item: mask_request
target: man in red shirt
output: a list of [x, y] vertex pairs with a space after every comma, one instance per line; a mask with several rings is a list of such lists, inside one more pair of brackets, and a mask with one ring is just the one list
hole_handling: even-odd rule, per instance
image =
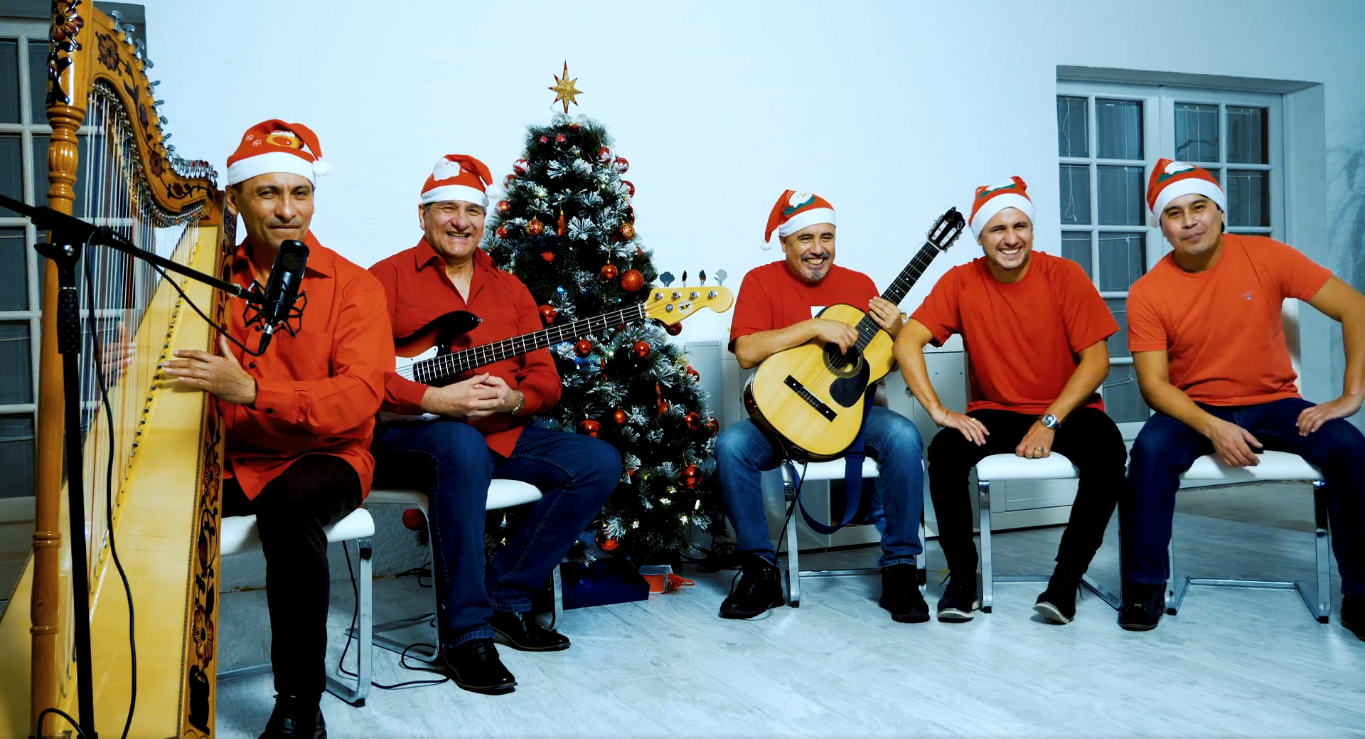
[[[1124, 601], [1118, 623], [1129, 631], [1154, 629], [1164, 609], [1164, 590], [1168, 575], [1167, 554], [1179, 477], [1200, 455], [1215, 454], [1229, 466], [1255, 466], [1257, 450], [1270, 449], [1298, 454], [1321, 470], [1330, 496], [1329, 519], [1342, 585], [1341, 623], [1365, 640], [1365, 510], [1365, 436], [1345, 419], [1357, 412], [1365, 395], [1365, 297], [1288, 245], [1265, 237], [1225, 234], [1226, 196], [1215, 178], [1203, 168], [1163, 158], [1152, 171], [1147, 198], [1151, 217], [1174, 249], [1132, 286], [1127, 303], [1129, 341], [1142, 393], [1154, 412], [1134, 443], [1130, 468], [1132, 496], [1122, 512]], [[1342, 324], [1346, 358], [1343, 395], [1317, 406], [1300, 397], [1284, 333], [1281, 308], [1285, 298], [1298, 298]]]
[[[1105, 414], [1097, 391], [1110, 369], [1106, 339], [1119, 328], [1087, 274], [1074, 262], [1033, 250], [1034, 208], [1022, 179], [1015, 177], [1003, 185], [977, 188], [969, 223], [986, 256], [947, 271], [901, 333], [894, 350], [908, 386], [938, 426], [957, 430], [938, 433], [928, 449], [928, 475], [940, 536], [951, 579], [937, 608], [940, 621], [968, 621], [979, 606], [968, 478], [971, 468], [988, 455], [1012, 453], [1029, 459], [1047, 457], [1054, 451], [1067, 457], [1079, 470], [1079, 483], [1071, 517], [1058, 550], [1056, 569], [1034, 608], [1046, 618], [1065, 625], [1074, 617], [1076, 591], [1098, 547], [1125, 485], [1126, 449], [1117, 425]], [[969, 360], [971, 398], [965, 415], [945, 409], [930, 383], [923, 354], [923, 345], [932, 342], [938, 347], [954, 333], [961, 333]]]
[[[493, 637], [518, 650], [559, 651], [570, 647], [568, 638], [537, 625], [531, 612], [532, 598], [618, 485], [623, 471], [618, 451], [604, 440], [528, 424], [529, 417], [553, 408], [563, 389], [548, 348], [485, 365], [446, 386], [429, 386], [392, 374], [388, 377], [385, 410], [406, 415], [427, 413], [441, 416], [435, 421], [398, 421], [382, 424], [376, 435], [377, 474], [382, 485], [429, 492], [442, 666], [460, 688], [491, 695], [512, 692], [517, 682], [498, 657]], [[466, 155], [448, 155], [438, 162], [422, 190], [418, 217], [425, 236], [415, 245], [370, 267], [384, 288], [395, 338], [409, 337], [449, 311], [470, 311], [483, 319], [475, 329], [457, 338], [451, 348], [456, 351], [542, 330], [543, 322], [530, 292], [517, 277], [497, 269], [479, 245], [483, 235], [490, 174], [482, 162]], [[519, 530], [485, 569], [484, 526], [488, 487], [492, 478], [521, 480], [544, 492]]]
[[213, 393], [226, 424], [223, 516], [255, 515], [265, 560], [276, 705], [262, 737], [323, 737], [326, 729], [318, 703], [325, 685], [326, 622], [330, 580], [323, 527], [355, 509], [369, 491], [374, 465], [369, 449], [376, 414], [383, 398], [385, 375], [393, 370], [393, 346], [380, 285], [369, 273], [320, 244], [310, 231], [316, 176], [326, 171], [316, 137], [306, 126], [271, 119], [249, 129], [228, 163], [227, 209], [231, 216], [241, 215], [248, 236], [237, 248], [231, 279], [237, 285], [266, 284], [280, 245], [289, 238], [307, 242], [310, 252], [300, 288], [308, 294], [305, 314], [297, 337], [279, 331], [263, 355], [244, 354], [240, 343], [255, 348], [254, 332], [245, 327], [241, 310], [229, 308], [231, 337], [240, 345], [232, 347], [220, 335], [219, 354], [181, 349], [163, 370], [186, 386]]
[[[786, 259], [752, 269], [742, 281], [733, 319], [730, 346], [742, 368], [752, 368], [773, 354], [812, 341], [838, 344], [846, 352], [859, 336], [852, 325], [811, 316], [833, 304], [847, 304], [866, 309], [880, 327], [894, 338], [903, 326], [899, 308], [881, 297], [868, 276], [835, 265], [835, 221], [833, 208], [818, 196], [787, 191], [779, 198], [769, 218], [766, 240], [777, 230]], [[919, 432], [910, 420], [884, 407], [871, 407], [863, 426], [868, 455], [879, 460], [886, 525], [882, 542], [883, 593], [880, 602], [898, 622], [927, 622], [928, 608], [919, 591], [915, 557], [923, 552], [918, 530], [922, 507], [922, 450]], [[773, 469], [781, 462], [769, 441], [750, 419], [726, 428], [718, 438], [716, 451], [723, 498], [736, 535], [736, 553], [744, 556], [741, 577], [720, 607], [722, 618], [750, 618], [785, 602], [761, 496], [760, 472]]]

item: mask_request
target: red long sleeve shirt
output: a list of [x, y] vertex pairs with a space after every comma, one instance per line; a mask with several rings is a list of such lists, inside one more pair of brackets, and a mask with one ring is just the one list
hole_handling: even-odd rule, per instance
[[[252, 407], [217, 401], [226, 423], [226, 476], [235, 477], [250, 500], [300, 456], [317, 453], [338, 456], [355, 468], [367, 496], [375, 464], [369, 450], [377, 412], [383, 399], [385, 374], [394, 371], [394, 349], [381, 286], [369, 273], [320, 244], [310, 231], [306, 238], [310, 253], [301, 285], [308, 298], [297, 338], [279, 330], [263, 357], [243, 356], [241, 349], [233, 345], [233, 354], [257, 383], [257, 397]], [[242, 300], [229, 301], [231, 335], [254, 349], [261, 334], [244, 326]], [[245, 240], [237, 249], [230, 279], [238, 285], [249, 286], [254, 276]]]
[[[518, 278], [494, 267], [490, 257], [481, 249], [476, 249], [468, 300], [463, 299], [446, 274], [444, 261], [423, 237], [417, 245], [376, 263], [369, 269], [384, 288], [393, 337], [407, 337], [449, 311], [466, 310], [482, 318], [480, 325], [456, 340], [451, 347], [454, 352], [544, 329], [537, 305], [525, 285]], [[549, 349], [540, 349], [528, 354], [508, 358], [461, 375], [459, 381], [484, 372], [498, 377], [525, 396], [524, 417], [552, 408], [562, 395], [562, 384]], [[490, 449], [506, 457], [512, 454], [525, 419], [500, 412], [471, 423], [483, 434]], [[405, 379], [391, 370], [387, 377], [384, 410], [409, 415], [422, 413], [420, 404], [428, 386]]]

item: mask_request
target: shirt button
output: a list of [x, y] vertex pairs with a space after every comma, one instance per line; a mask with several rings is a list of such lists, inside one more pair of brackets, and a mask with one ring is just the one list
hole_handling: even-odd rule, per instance
[[265, 411], [267, 414], [271, 414], [273, 413], [273, 409], [271, 408], [266, 408]]
[[249, 362], [249, 368], [254, 369], [256, 368], [256, 364], [255, 362], [251, 362], [250, 364]]

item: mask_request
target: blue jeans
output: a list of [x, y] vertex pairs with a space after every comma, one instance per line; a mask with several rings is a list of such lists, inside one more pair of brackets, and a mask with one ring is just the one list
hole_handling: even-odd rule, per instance
[[[421, 490], [428, 493], [435, 580], [438, 591], [438, 620], [442, 645], [452, 647], [472, 639], [494, 637], [488, 620], [493, 611], [527, 612], [550, 574], [617, 487], [623, 470], [618, 450], [598, 438], [525, 426], [511, 456], [505, 459], [488, 448], [481, 433], [465, 423], [451, 419], [424, 423], [396, 422], [379, 428], [373, 450], [376, 458], [375, 487]], [[531, 483], [544, 493], [521, 527], [485, 568], [484, 527], [488, 488], [492, 479], [508, 479]]]
[[[1321, 470], [1330, 499], [1328, 512], [1333, 544], [1345, 595], [1365, 593], [1365, 552], [1360, 537], [1365, 531], [1365, 499], [1361, 498], [1365, 480], [1365, 436], [1345, 419], [1331, 420], [1306, 437], [1300, 435], [1295, 424], [1300, 413], [1314, 404], [1299, 398], [1289, 398], [1253, 406], [1219, 407], [1199, 404], [1205, 411], [1248, 430], [1266, 449], [1298, 454]], [[1124, 581], [1162, 586], [1170, 575], [1167, 554], [1180, 475], [1200, 456], [1214, 453], [1214, 446], [1207, 438], [1173, 417], [1157, 413], [1146, 422], [1131, 451], [1129, 471], [1132, 496], [1121, 502], [1120, 515]]]
[[[867, 455], [879, 461], [885, 524], [882, 541], [883, 554], [878, 565], [884, 567], [898, 564], [914, 564], [923, 547], [919, 537], [919, 527], [923, 506], [922, 440], [917, 428], [908, 418], [882, 407], [872, 407], [866, 420], [864, 436]], [[736, 554], [758, 554], [775, 563], [776, 553], [769, 536], [760, 483], [761, 472], [775, 469], [780, 461], [768, 440], [750, 419], [725, 428], [718, 438], [716, 446], [721, 487], [728, 515], [736, 533]]]

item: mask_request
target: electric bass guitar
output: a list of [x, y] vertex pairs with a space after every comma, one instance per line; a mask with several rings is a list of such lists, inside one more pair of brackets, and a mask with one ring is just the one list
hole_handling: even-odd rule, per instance
[[[467, 311], [453, 311], [437, 318], [407, 336], [396, 338], [397, 373], [404, 378], [428, 385], [441, 386], [454, 382], [462, 373], [508, 358], [524, 354], [562, 342], [575, 340], [618, 325], [646, 319], [655, 319], [667, 324], [676, 324], [703, 308], [709, 308], [719, 313], [727, 311], [735, 301], [728, 287], [704, 287], [652, 288], [649, 299], [607, 313], [507, 339], [456, 351], [449, 349], [456, 339], [479, 325], [482, 319]], [[440, 417], [434, 414], [404, 415], [380, 412], [380, 421], [407, 420], [433, 420]]]
[[[837, 344], [814, 341], [773, 354], [762, 362], [744, 392], [744, 405], [754, 423], [766, 433], [783, 438], [794, 453], [816, 462], [837, 458], [856, 438], [864, 420], [867, 389], [886, 375], [893, 365], [893, 339], [861, 309], [838, 303], [824, 308], [818, 317], [845, 323], [857, 329], [858, 339], [848, 352], [841, 352]], [[937, 220], [920, 250], [881, 296], [898, 305], [935, 257], [950, 247], [966, 227], [964, 217], [953, 207]]]

